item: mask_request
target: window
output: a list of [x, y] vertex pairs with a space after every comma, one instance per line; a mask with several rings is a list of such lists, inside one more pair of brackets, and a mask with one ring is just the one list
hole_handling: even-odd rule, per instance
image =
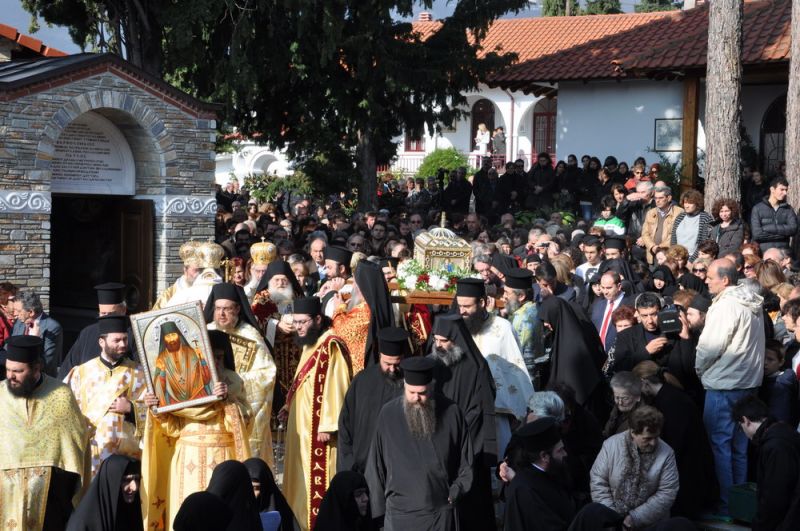
[[542, 98], [535, 104], [533, 115], [533, 152], [531, 155], [532, 160], [535, 164], [538, 153], [544, 152], [549, 153], [554, 164], [556, 160], [555, 145], [556, 117], [556, 98]]
[[414, 138], [408, 133], [405, 134], [404, 149], [407, 152], [425, 152], [425, 143], [424, 138]]

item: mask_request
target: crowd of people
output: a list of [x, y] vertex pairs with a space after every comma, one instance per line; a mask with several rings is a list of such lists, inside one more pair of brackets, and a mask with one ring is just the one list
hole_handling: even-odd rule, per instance
[[[522, 159], [496, 167], [489, 157], [474, 175], [464, 168], [400, 182], [385, 180], [379, 188], [379, 210], [348, 215], [346, 194], [319, 201], [287, 192], [261, 204], [233, 182], [218, 191], [217, 242], [187, 242], [179, 249], [184, 273], [154, 302], [154, 311], [200, 300], [214, 360], [187, 366], [177, 362], [191, 347], [174, 324], [162, 323], [159, 350], [172, 357], [148, 378], [135, 353], [122, 283], [97, 285], [98, 317], [64, 353], [62, 326], [44, 312], [37, 290], [0, 283], [0, 342], [6, 382], [0, 388], [0, 522], [5, 528], [89, 530], [161, 529], [190, 530], [408, 530], [683, 530], [702, 519], [748, 518], [755, 530], [800, 529], [800, 272], [797, 268], [797, 213], [786, 201], [787, 179], [747, 169], [742, 180], [742, 201], [722, 197], [709, 206], [700, 190], [675, 191], [641, 158], [629, 166], [613, 157], [570, 157], [555, 164], [543, 152], [529, 170]], [[449, 306], [412, 302], [396, 279], [399, 266], [413, 257], [418, 234], [441, 222], [443, 211], [450, 229], [470, 244], [472, 275], [458, 280]], [[189, 399], [204, 390], [219, 401], [163, 411], [171, 398]], [[742, 492], [754, 498], [755, 512], [745, 516], [735, 500]], [[218, 380], [210, 382], [208, 364], [213, 364]]]

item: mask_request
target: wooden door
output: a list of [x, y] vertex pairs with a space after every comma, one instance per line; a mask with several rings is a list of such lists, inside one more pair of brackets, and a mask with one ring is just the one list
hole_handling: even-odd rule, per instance
[[130, 314], [148, 310], [153, 302], [154, 294], [154, 206], [152, 201], [144, 200], [125, 199], [121, 202], [119, 210], [118, 240], [120, 244], [120, 280], [128, 286], [126, 297]]

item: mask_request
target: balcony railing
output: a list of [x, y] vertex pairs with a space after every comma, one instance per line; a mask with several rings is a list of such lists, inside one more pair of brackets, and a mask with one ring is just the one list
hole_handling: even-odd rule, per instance
[[[419, 152], [421, 153], [406, 153], [400, 154], [389, 165], [378, 165], [378, 174], [390, 171], [394, 173], [401, 173], [405, 176], [415, 176], [427, 153]], [[476, 153], [470, 153], [468, 156], [468, 162], [469, 166], [475, 169], [480, 168], [482, 160], [484, 156]], [[501, 155], [490, 155], [494, 166], [502, 173], [501, 168], [505, 165], [507, 158]], [[528, 170], [534, 161], [532, 160], [533, 154], [526, 153], [514, 158], [523, 158], [526, 162]]]

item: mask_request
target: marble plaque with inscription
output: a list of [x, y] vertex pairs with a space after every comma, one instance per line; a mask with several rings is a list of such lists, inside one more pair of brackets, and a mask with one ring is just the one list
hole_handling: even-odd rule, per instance
[[135, 194], [135, 166], [133, 156], [127, 140], [113, 123], [98, 113], [88, 112], [78, 117], [63, 130], [56, 143], [52, 166], [52, 192], [90, 194], [131, 195]]

